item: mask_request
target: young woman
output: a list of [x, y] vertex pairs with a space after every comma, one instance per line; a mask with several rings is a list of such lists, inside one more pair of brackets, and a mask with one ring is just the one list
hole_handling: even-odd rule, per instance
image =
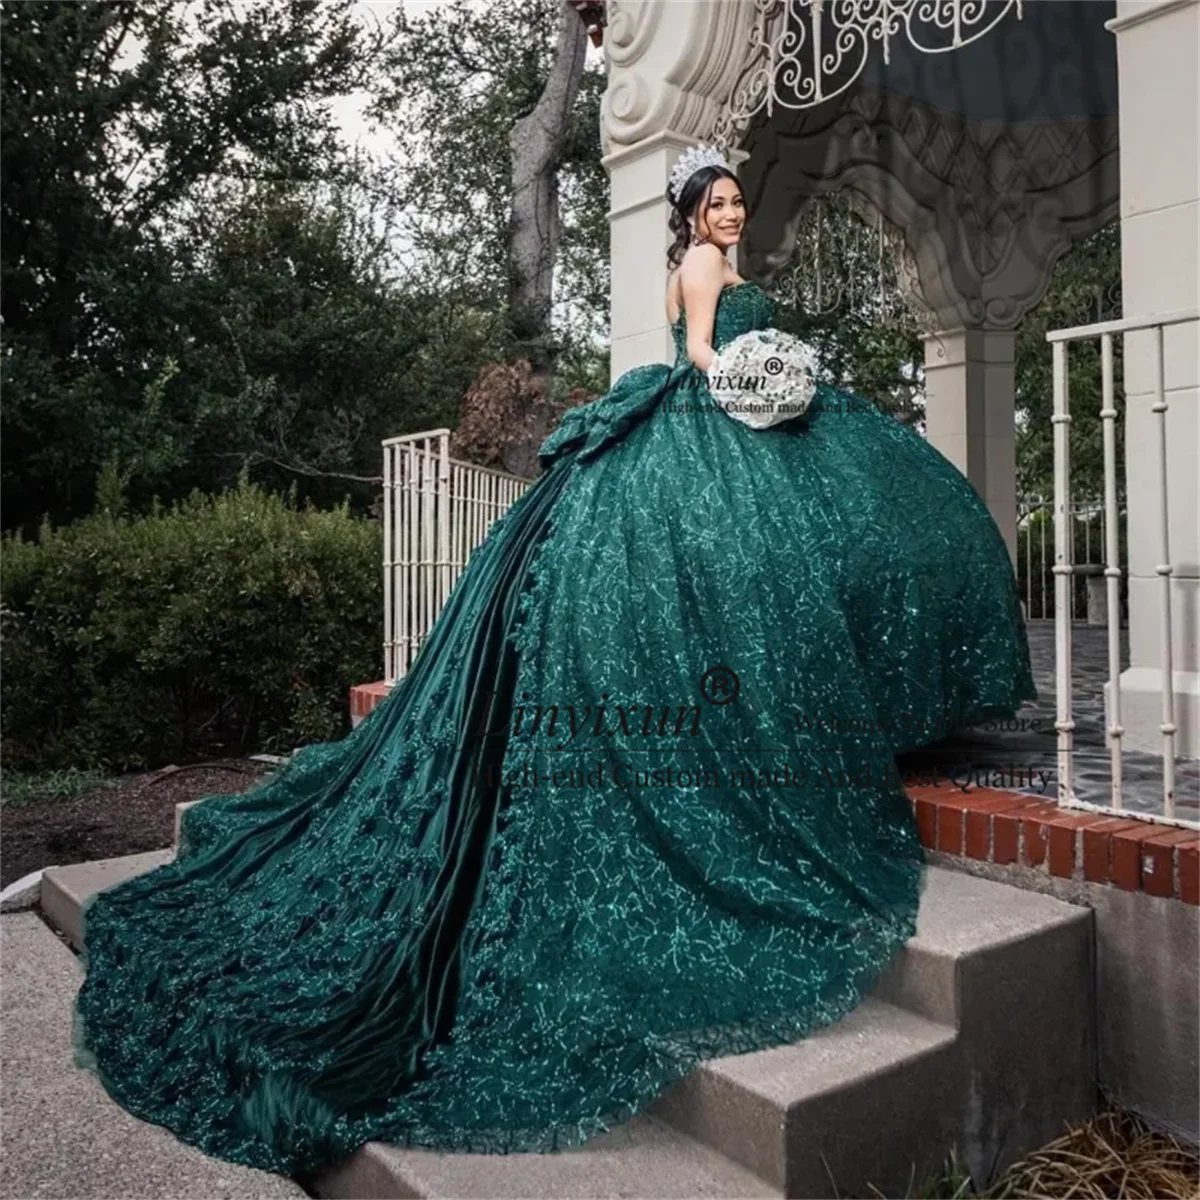
[[739, 334], [771, 324], [773, 302], [727, 263], [747, 219], [741, 188], [717, 154], [685, 154], [671, 178], [672, 271], [666, 297], [676, 361], [631, 369], [600, 400], [569, 411], [539, 450], [544, 472], [479, 545], [406, 678], [345, 741], [307, 747], [252, 793], [209, 798], [186, 814], [177, 861], [96, 895], [84, 910], [87, 975], [76, 1005], [75, 1055], [125, 1108], [221, 1158], [291, 1174], [331, 1164], [369, 1140], [475, 1152], [567, 1148], [640, 1110], [703, 1059], [792, 1041], [852, 1010], [914, 930], [925, 860], [894, 755], [991, 715], [1011, 715], [1034, 691], [1012, 566], [998, 528], [965, 477], [914, 432], [851, 395], [821, 386], [807, 414], [755, 431], [716, 407], [704, 373], [714, 353]]

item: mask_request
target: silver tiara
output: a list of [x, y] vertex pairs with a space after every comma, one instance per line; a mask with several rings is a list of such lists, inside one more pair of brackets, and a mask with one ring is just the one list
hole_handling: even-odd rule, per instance
[[673, 202], [677, 202], [681, 189], [686, 182], [696, 171], [709, 166], [718, 166], [729, 170], [729, 165], [723, 154], [714, 146], [701, 145], [690, 148], [683, 152], [676, 162], [671, 171], [668, 184], [668, 193]]

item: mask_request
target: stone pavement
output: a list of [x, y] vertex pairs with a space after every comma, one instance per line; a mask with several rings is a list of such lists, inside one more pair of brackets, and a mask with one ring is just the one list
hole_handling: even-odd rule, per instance
[[83, 973], [76, 957], [34, 911], [0, 916], [0, 962], [4, 978], [0, 996], [0, 1142], [0, 1196], [14, 1200], [89, 1200], [107, 1198], [169, 1197], [173, 1200], [263, 1200], [279, 1197], [302, 1197], [308, 1194], [290, 1179], [213, 1159], [176, 1139], [168, 1130], [135, 1119], [110, 1099], [93, 1075], [74, 1066], [70, 1041], [72, 1003]]

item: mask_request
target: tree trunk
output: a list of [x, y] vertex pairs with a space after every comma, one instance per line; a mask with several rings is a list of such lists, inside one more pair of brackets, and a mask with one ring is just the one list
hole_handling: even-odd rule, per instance
[[[562, 0], [558, 42], [550, 75], [534, 109], [516, 123], [510, 133], [513, 191], [509, 247], [509, 301], [511, 330], [518, 343], [517, 354], [529, 359], [535, 376], [550, 376], [557, 353], [551, 322], [553, 273], [559, 241], [558, 185], [557, 170], [562, 146], [568, 132], [583, 73], [588, 35], [586, 25], [570, 0]], [[525, 446], [512, 448], [511, 458], [528, 472], [544, 433], [536, 429]]]

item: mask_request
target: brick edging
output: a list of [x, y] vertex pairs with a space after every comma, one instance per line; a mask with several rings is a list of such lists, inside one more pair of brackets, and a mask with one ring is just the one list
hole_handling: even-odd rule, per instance
[[[922, 843], [926, 848], [999, 865], [1018, 864], [1060, 878], [1098, 883], [1200, 905], [1200, 832], [1148, 821], [1062, 809], [1055, 804], [1022, 794], [978, 788], [968, 790], [946, 783], [906, 789], [914, 806]], [[350, 687], [350, 713], [355, 723], [367, 715], [390, 691], [385, 681]]]
[[349, 704], [352, 721], [363, 718], [371, 712], [375, 706], [385, 698], [390, 689], [386, 680], [352, 686], [349, 690]]
[[1200, 905], [1200, 832], [1147, 820], [1069, 810], [1024, 794], [982, 789], [965, 791], [951, 784], [907, 788], [915, 810], [922, 843], [926, 848], [999, 865], [1018, 864], [1060, 878], [1108, 885]]

